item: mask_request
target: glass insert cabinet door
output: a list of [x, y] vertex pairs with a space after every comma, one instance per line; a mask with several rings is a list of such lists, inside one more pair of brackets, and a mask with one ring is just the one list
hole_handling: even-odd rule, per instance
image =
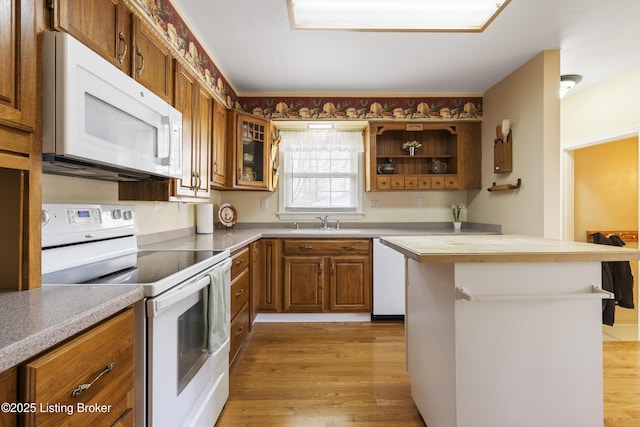
[[266, 121], [251, 117], [239, 116], [238, 121], [238, 130], [236, 143], [238, 144], [238, 160], [237, 183], [241, 185], [264, 187], [266, 183], [266, 175], [267, 171], [266, 162], [268, 127]]

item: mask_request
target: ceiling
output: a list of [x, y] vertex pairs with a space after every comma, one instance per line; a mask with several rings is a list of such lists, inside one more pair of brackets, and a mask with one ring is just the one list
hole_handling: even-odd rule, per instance
[[351, 95], [364, 94], [388, 95], [417, 94], [481, 94], [543, 50], [561, 50], [561, 74], [581, 74], [584, 80], [570, 93], [575, 93], [640, 66], [640, 0], [512, 0], [483, 33], [371, 32], [312, 30], [291, 30], [286, 0], [172, 0], [190, 25], [218, 67], [239, 95], [278, 94], [282, 95], [327, 94]]

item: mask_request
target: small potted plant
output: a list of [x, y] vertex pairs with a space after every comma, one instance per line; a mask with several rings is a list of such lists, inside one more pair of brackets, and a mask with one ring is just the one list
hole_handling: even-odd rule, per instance
[[403, 150], [408, 151], [410, 156], [414, 156], [415, 155], [415, 151], [416, 149], [421, 147], [423, 145], [417, 141], [408, 141], [404, 143], [403, 142], [402, 148]]
[[450, 206], [454, 222], [454, 229], [458, 232], [461, 228], [460, 214], [463, 208], [464, 208], [464, 204], [462, 203], [459, 203], [455, 204], [451, 204]]

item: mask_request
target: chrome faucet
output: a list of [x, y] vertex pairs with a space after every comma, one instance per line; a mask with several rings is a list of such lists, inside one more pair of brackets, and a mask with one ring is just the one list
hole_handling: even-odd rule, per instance
[[321, 228], [329, 228], [328, 223], [328, 215], [323, 216], [325, 217], [319, 216], [315, 217], [321, 222]]

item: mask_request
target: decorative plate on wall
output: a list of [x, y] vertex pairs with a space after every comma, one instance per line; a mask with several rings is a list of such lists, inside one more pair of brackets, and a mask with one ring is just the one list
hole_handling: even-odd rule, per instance
[[218, 213], [218, 216], [221, 223], [228, 228], [232, 228], [235, 224], [237, 219], [237, 213], [235, 207], [229, 203], [225, 203], [220, 206]]

